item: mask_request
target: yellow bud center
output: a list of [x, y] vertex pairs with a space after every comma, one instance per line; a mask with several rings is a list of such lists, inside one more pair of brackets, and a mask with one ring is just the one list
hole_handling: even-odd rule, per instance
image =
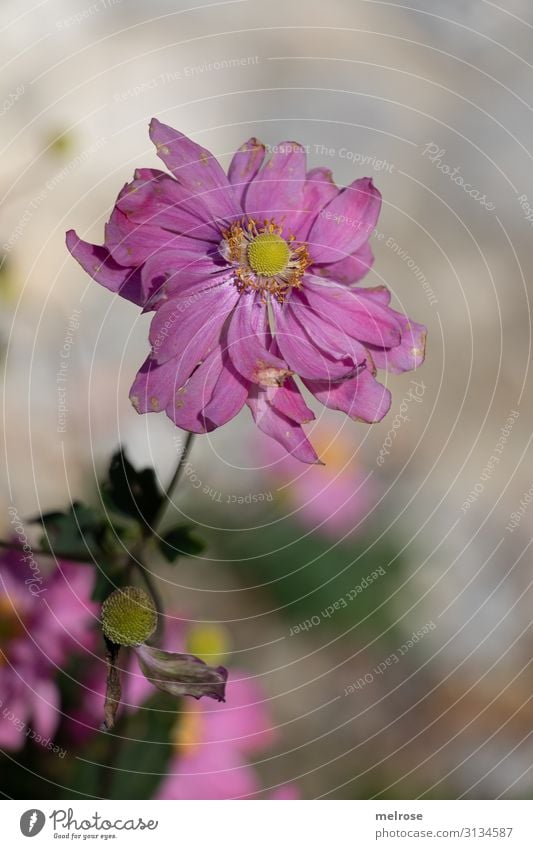
[[247, 258], [250, 266], [255, 273], [262, 276], [271, 277], [284, 271], [287, 267], [290, 257], [290, 250], [286, 241], [279, 234], [265, 232], [258, 235], [248, 244], [247, 251]]

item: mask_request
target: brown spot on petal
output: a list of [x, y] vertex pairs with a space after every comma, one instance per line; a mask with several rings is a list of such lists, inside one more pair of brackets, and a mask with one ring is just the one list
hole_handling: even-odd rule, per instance
[[203, 151], [200, 156], [200, 160], [204, 166], [208, 166], [209, 164], [209, 158], [208, 154], [204, 151]]
[[134, 395], [130, 395], [130, 400], [132, 404], [137, 411], [139, 410], [139, 400], [138, 396]]
[[152, 396], [150, 400], [151, 407], [154, 412], [160, 411], [159, 410], [159, 402], [157, 397], [156, 396]]

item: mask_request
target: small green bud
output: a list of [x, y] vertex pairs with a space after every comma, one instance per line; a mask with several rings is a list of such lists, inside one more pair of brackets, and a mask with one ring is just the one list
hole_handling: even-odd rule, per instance
[[102, 630], [109, 641], [115, 644], [125, 646], [138, 646], [146, 642], [156, 629], [157, 623], [157, 613], [152, 599], [145, 591], [137, 587], [129, 586], [114, 591], [105, 601], [102, 606], [101, 614]]

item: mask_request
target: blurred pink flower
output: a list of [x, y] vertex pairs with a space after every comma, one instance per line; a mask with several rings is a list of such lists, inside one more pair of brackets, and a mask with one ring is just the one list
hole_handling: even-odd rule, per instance
[[176, 756], [157, 794], [160, 799], [232, 799], [258, 793], [261, 789], [256, 771], [248, 762], [249, 757], [268, 748], [275, 741], [276, 735], [266, 707], [264, 694], [254, 680], [241, 670], [234, 669], [231, 673], [231, 685], [228, 690], [226, 705], [218, 707], [209, 703], [193, 704], [180, 716], [175, 737]]
[[326, 168], [307, 171], [304, 147], [291, 141], [279, 144], [265, 165], [265, 146], [253, 137], [237, 151], [226, 174], [212, 154], [175, 130], [153, 118], [149, 130], [159, 156], [173, 175], [152, 169], [139, 169], [120, 193], [106, 228], [104, 247], [81, 241], [73, 230], [67, 233], [68, 250], [97, 282], [155, 314], [150, 329], [151, 352], [134, 381], [130, 397], [139, 413], [164, 411], [181, 429], [204, 434], [233, 419], [247, 403], [257, 426], [303, 463], [316, 463], [318, 458], [301, 425], [314, 419], [293, 377], [300, 377], [308, 391], [324, 405], [364, 422], [380, 421], [390, 408], [390, 392], [375, 379], [377, 367], [399, 373], [417, 368], [424, 359], [425, 329], [389, 307], [390, 294], [386, 288], [356, 288], [351, 286], [365, 274], [373, 259], [368, 243], [380, 211], [382, 197], [369, 178], [357, 179], [349, 186], [339, 190]]
[[26, 734], [33, 730], [43, 738], [51, 738], [57, 729], [60, 717], [59, 692], [55, 682], [57, 672], [77, 653], [89, 651], [94, 643], [94, 633], [91, 627], [98, 608], [90, 599], [94, 577], [92, 570], [85, 566], [63, 561], [49, 573], [42, 571], [36, 584], [36, 562], [31, 573], [21, 552], [11, 551], [0, 557], [0, 746], [7, 749], [19, 749], [24, 745]]
[[289, 511], [294, 511], [296, 518], [318, 532], [337, 540], [355, 530], [357, 526], [371, 511], [377, 499], [378, 490], [374, 480], [360, 463], [357, 454], [356, 444], [348, 428], [337, 429], [321, 421], [314, 426], [312, 436], [319, 457], [325, 465], [313, 469], [304, 467], [290, 456], [271, 445], [265, 446], [262, 455], [267, 465], [266, 474], [277, 482], [279, 496]]

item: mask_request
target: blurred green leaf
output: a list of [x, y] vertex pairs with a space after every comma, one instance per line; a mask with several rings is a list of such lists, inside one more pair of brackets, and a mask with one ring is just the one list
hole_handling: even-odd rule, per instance
[[39, 523], [43, 526], [45, 533], [40, 541], [41, 546], [52, 553], [57, 557], [65, 555], [72, 557], [78, 556], [83, 559], [87, 559], [91, 553], [95, 554], [99, 546], [99, 541], [105, 524], [100, 516], [91, 508], [79, 502], [73, 502], [68, 512], [54, 511], [32, 519], [29, 522]]
[[103, 487], [107, 499], [115, 509], [143, 525], [150, 526], [161, 505], [163, 495], [158, 487], [154, 469], [148, 468], [138, 471], [129, 461], [124, 450], [121, 449], [113, 455], [108, 472], [108, 484]]
[[167, 532], [158, 542], [159, 547], [162, 553], [168, 562], [174, 562], [180, 555], [189, 556], [193, 556], [198, 555], [205, 550], [205, 543], [194, 535], [194, 526], [182, 525], [174, 528]]
[[169, 763], [174, 753], [174, 747], [172, 741], [172, 733], [176, 720], [180, 701], [161, 693], [154, 696], [132, 716], [128, 717], [126, 731], [127, 735], [130, 739], [125, 741], [116, 765], [117, 771], [111, 786], [110, 798], [119, 799], [151, 799], [168, 770]]

